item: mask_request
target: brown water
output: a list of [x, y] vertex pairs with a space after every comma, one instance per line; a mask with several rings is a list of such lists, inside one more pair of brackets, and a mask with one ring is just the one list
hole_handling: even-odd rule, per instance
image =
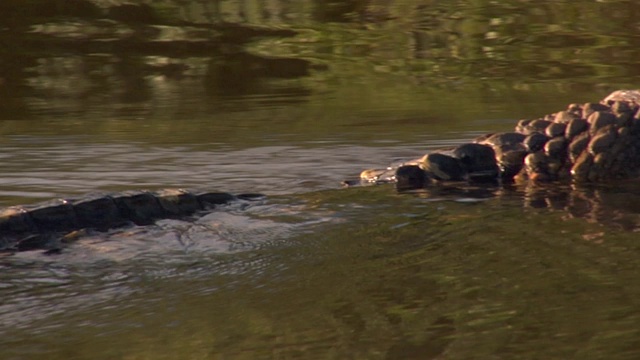
[[391, 186], [340, 189], [340, 180], [355, 177], [363, 169], [421, 155], [430, 149], [460, 143], [483, 133], [512, 129], [517, 120], [560, 110], [569, 103], [598, 100], [616, 88], [638, 88], [638, 8], [634, 2], [490, 1], [186, 1], [140, 2], [5, 0], [0, 5], [0, 205], [7, 206], [90, 192], [171, 187], [268, 194], [264, 201], [232, 204], [190, 221], [163, 220], [154, 225], [85, 236], [54, 257], [35, 251], [0, 257], [0, 359], [193, 359], [330, 358], [377, 359], [635, 359], [640, 356], [638, 262], [640, 218], [640, 186], [633, 180], [590, 187], [571, 186], [440, 187], [416, 193], [397, 194]]

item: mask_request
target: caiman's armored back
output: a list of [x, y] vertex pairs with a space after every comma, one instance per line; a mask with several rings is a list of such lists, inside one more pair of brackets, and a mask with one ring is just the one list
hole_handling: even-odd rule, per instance
[[[435, 151], [415, 160], [403, 164], [396, 168], [364, 170], [361, 174], [361, 181], [365, 183], [395, 182], [400, 190], [423, 188], [433, 182], [446, 181], [507, 181], [528, 179], [538, 181], [570, 180], [580, 182], [596, 182], [619, 178], [630, 178], [640, 175], [640, 90], [619, 90], [609, 95], [599, 103], [571, 104], [564, 110], [535, 119], [519, 121], [514, 132], [488, 134], [456, 148]], [[421, 169], [425, 174], [418, 174]]]

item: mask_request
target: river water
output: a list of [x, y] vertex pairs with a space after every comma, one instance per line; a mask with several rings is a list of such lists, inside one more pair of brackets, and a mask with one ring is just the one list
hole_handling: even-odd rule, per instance
[[430, 150], [464, 142], [483, 133], [511, 130], [517, 121], [564, 109], [571, 102], [597, 101], [618, 88], [638, 88], [638, 6], [632, 1], [449, 1], [234, 1], [4, 0], [0, 8], [0, 205], [9, 206], [89, 193], [176, 187], [198, 190], [267, 194], [262, 200], [229, 204], [201, 217], [85, 235], [54, 256], [32, 251], [0, 256], [0, 358], [5, 359], [566, 359], [637, 359], [640, 355], [640, 260], [640, 184], [633, 180], [591, 186], [573, 185], [440, 186], [417, 192], [398, 194], [391, 185], [341, 189], [341, 180], [356, 178], [361, 170], [416, 157]]

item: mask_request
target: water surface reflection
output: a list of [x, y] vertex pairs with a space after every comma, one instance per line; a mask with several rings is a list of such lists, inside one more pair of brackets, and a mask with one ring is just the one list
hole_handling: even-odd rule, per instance
[[389, 186], [337, 190], [341, 180], [358, 175], [359, 170], [422, 154], [433, 148], [458, 143], [488, 132], [512, 129], [518, 118], [532, 118], [564, 108], [570, 102], [597, 101], [616, 88], [638, 88], [638, 5], [632, 1], [583, 2], [463, 1], [238, 1], [2, 0], [0, 10], [0, 206], [92, 192], [168, 187], [268, 194], [266, 202], [243, 208], [228, 207], [198, 219], [162, 221], [152, 226], [84, 236], [55, 257], [28, 251], [0, 258], [0, 358], [197, 358], [515, 358], [638, 358], [638, 233], [637, 183], [620, 183], [590, 187], [553, 186], [543, 187], [436, 188], [400, 195]]
[[[481, 197], [442, 192], [437, 199], [418, 194], [397, 194], [389, 186], [315, 192], [282, 197], [248, 209], [228, 209], [200, 220], [203, 224], [216, 225], [224, 247], [195, 247], [186, 252], [169, 233], [188, 224], [168, 221], [138, 233], [103, 239], [106, 252], [101, 254], [96, 239], [83, 239], [55, 258], [25, 253], [2, 260], [3, 305], [2, 312], [3, 343], [24, 354], [46, 353], [50, 358], [68, 356], [68, 348], [80, 357], [95, 353], [96, 345], [104, 358], [136, 354], [148, 357], [172, 357], [185, 351], [243, 358], [274, 356], [334, 357], [419, 358], [427, 354], [457, 358], [482, 357], [498, 352], [514, 358], [533, 353], [546, 357], [560, 354], [576, 354], [576, 343], [598, 356], [611, 352], [611, 341], [621, 347], [618, 354], [638, 355], [624, 347], [637, 336], [635, 308], [640, 289], [633, 285], [638, 268], [636, 235], [629, 230], [570, 217], [566, 210], [547, 211], [523, 206], [521, 194], [513, 193], [474, 202], [456, 200]], [[115, 257], [119, 245], [123, 255], [133, 249], [137, 256]], [[29, 346], [20, 345], [28, 334]], [[558, 335], [569, 340], [557, 344]], [[582, 326], [585, 316], [591, 327]], [[201, 245], [214, 239], [201, 238]], [[121, 347], [110, 346], [115, 340]]]
[[88, 139], [69, 137], [19, 137], [6, 141], [4, 145], [0, 145], [5, 171], [0, 177], [1, 190], [0, 197], [4, 205], [12, 205], [92, 192], [138, 189], [154, 189], [174, 187], [208, 191], [216, 190], [239, 193], [256, 192], [271, 195], [305, 192], [339, 187], [342, 180], [356, 173], [365, 166], [372, 166], [378, 158], [397, 157], [407, 157], [424, 146], [413, 144], [396, 147], [383, 146], [379, 147], [351, 146], [328, 140], [319, 144], [285, 145], [279, 140], [262, 139], [265, 145], [239, 149], [223, 144], [204, 144], [197, 146], [167, 146], [160, 147], [131, 143], [95, 143]]

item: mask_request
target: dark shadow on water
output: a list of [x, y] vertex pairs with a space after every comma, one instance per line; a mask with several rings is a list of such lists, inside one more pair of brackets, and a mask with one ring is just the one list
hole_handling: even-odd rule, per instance
[[[219, 96], [233, 96], [259, 94], [264, 94], [270, 92], [269, 87], [264, 84], [264, 79], [293, 79], [308, 76], [312, 65], [309, 61], [300, 59], [268, 58], [245, 53], [238, 53], [227, 56], [222, 62], [218, 59], [211, 59], [205, 81], [205, 88], [207, 93]], [[298, 88], [285, 90], [284, 93], [291, 94], [297, 93], [296, 96], [291, 96], [292, 101], [296, 101], [309, 94], [310, 90], [300, 87]], [[284, 91], [281, 89], [276, 91]]]

